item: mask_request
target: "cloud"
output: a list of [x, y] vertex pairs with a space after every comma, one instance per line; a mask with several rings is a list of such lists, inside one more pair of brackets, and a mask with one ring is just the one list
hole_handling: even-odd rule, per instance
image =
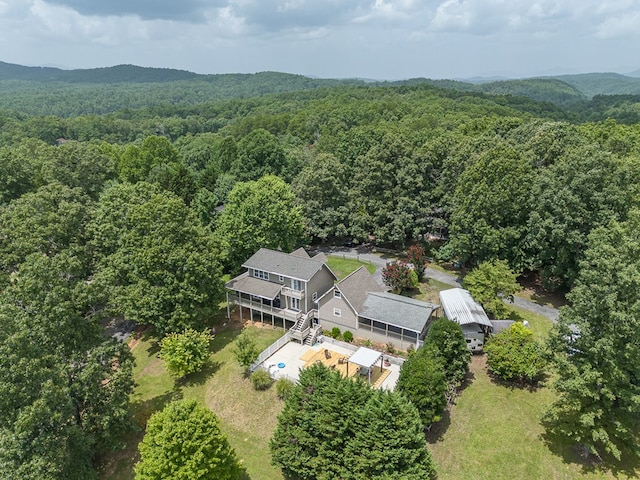
[[223, 7], [227, 4], [227, 0], [102, 0], [48, 0], [48, 3], [67, 7], [84, 16], [100, 17], [107, 16], [136, 16], [144, 20], [166, 20], [202, 23], [206, 17], [206, 11], [212, 8]]

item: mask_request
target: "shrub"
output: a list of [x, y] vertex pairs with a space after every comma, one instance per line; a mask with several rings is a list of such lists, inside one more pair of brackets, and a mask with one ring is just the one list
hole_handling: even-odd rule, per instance
[[492, 337], [486, 342], [484, 350], [486, 354], [487, 362], [490, 371], [501, 378], [508, 381], [522, 381], [530, 383], [536, 383], [542, 375], [546, 364], [542, 348], [535, 340], [531, 331], [521, 323], [514, 323], [510, 328]]
[[335, 339], [337, 339], [340, 337], [341, 333], [339, 327], [333, 327], [331, 331], [331, 337]]
[[275, 382], [276, 392], [278, 397], [283, 400], [286, 400], [291, 393], [295, 385], [293, 382], [285, 378], [280, 378]]
[[348, 343], [351, 343], [353, 340], [353, 336], [352, 332], [348, 331], [345, 331], [343, 334], [343, 340]]
[[257, 369], [251, 376], [251, 381], [255, 390], [261, 391], [266, 390], [271, 386], [272, 380], [268, 372], [261, 369]]
[[190, 328], [181, 333], [172, 333], [165, 337], [161, 342], [161, 347], [160, 356], [164, 361], [168, 371], [173, 375], [178, 377], [182, 377], [201, 370], [209, 356], [209, 348], [210, 336], [208, 332], [199, 332]]
[[395, 346], [392, 342], [388, 342], [386, 345], [386, 351], [391, 354], [394, 354], [396, 350]]
[[396, 293], [401, 293], [404, 291], [410, 290], [418, 286], [418, 274], [404, 262], [395, 262], [393, 263], [388, 263], [383, 269], [382, 274], [384, 283], [391, 288]]
[[437, 354], [442, 358], [448, 384], [458, 387], [463, 381], [468, 369], [468, 365], [471, 357], [471, 353], [467, 347], [463, 332], [459, 324], [442, 317], [432, 322], [424, 342], [432, 346], [437, 350]]
[[253, 338], [244, 330], [236, 339], [236, 344], [233, 350], [234, 355], [239, 363], [245, 370], [245, 374], [247, 373], [250, 366], [257, 358], [260, 355], [256, 344]]

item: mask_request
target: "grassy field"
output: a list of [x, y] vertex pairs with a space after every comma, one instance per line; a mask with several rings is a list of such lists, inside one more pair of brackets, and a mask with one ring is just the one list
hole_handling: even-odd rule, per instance
[[611, 471], [581, 464], [569, 444], [547, 444], [544, 437], [544, 430], [538, 419], [554, 399], [554, 393], [545, 386], [538, 389], [517, 388], [494, 382], [487, 374], [483, 356], [475, 355], [472, 361], [469, 385], [465, 388], [448, 416], [430, 432], [429, 439], [431, 452], [438, 465], [439, 480], [474, 480], [489, 479], [496, 480], [527, 479], [531, 480], [624, 479], [638, 478], [637, 465], [626, 463], [617, 471]]
[[327, 265], [335, 274], [340, 279], [345, 277], [363, 265], [372, 274], [376, 271], [376, 266], [372, 263], [360, 261], [355, 259], [343, 257], [338, 255], [328, 255]]
[[[134, 479], [133, 466], [138, 461], [137, 446], [143, 435], [143, 427], [151, 414], [160, 409], [170, 401], [183, 398], [193, 398], [209, 407], [220, 419], [222, 428], [246, 470], [244, 480], [279, 480], [283, 478], [279, 470], [271, 466], [268, 442], [276, 425], [276, 417], [283, 404], [277, 397], [273, 388], [263, 392], [256, 392], [251, 385], [250, 380], [244, 377], [241, 369], [232, 353], [233, 341], [240, 332], [240, 328], [228, 328], [216, 334], [211, 346], [212, 352], [209, 363], [203, 372], [193, 376], [184, 382], [177, 382], [168, 374], [158, 356], [158, 347], [156, 339], [147, 334], [131, 346], [136, 359], [134, 375], [137, 384], [132, 399], [132, 411], [135, 421], [141, 428], [127, 438], [127, 445], [125, 449], [101, 460], [100, 479], [129, 480]], [[260, 349], [265, 348], [283, 334], [282, 329], [262, 328], [250, 326], [246, 329], [254, 337]]]

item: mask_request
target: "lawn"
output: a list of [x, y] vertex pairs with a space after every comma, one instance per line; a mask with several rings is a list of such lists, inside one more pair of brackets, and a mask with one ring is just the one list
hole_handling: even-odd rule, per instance
[[533, 390], [508, 386], [494, 382], [487, 374], [483, 355], [475, 355], [472, 361], [470, 377], [472, 381], [463, 391], [450, 413], [439, 425], [435, 425], [429, 435], [430, 449], [437, 463], [439, 480], [520, 479], [626, 479], [637, 478], [633, 471], [638, 465], [625, 464], [622, 471], [617, 472], [603, 471], [589, 466], [583, 467], [569, 444], [548, 446], [543, 437], [544, 430], [539, 420], [542, 414], [554, 399], [554, 393], [546, 386]]
[[376, 271], [376, 266], [370, 262], [366, 262], [351, 258], [350, 258], [333, 254], [328, 256], [327, 264], [337, 277], [341, 279], [358, 269], [359, 267], [364, 265], [367, 270], [372, 274]]
[[[210, 361], [204, 371], [191, 377], [186, 382], [177, 382], [167, 372], [157, 355], [158, 347], [156, 339], [147, 333], [131, 346], [136, 360], [134, 375], [137, 384], [132, 397], [132, 412], [135, 422], [140, 428], [128, 436], [126, 449], [101, 459], [100, 479], [129, 480], [134, 479], [133, 466], [138, 461], [137, 446], [144, 433], [142, 428], [151, 414], [160, 409], [170, 401], [183, 398], [193, 398], [209, 407], [219, 418], [223, 429], [246, 470], [245, 479], [283, 480], [280, 471], [271, 465], [268, 443], [276, 424], [276, 418], [283, 403], [278, 399], [273, 388], [263, 392], [256, 392], [248, 379], [243, 377], [243, 373], [232, 352], [233, 341], [241, 329], [228, 327], [218, 333], [212, 343]], [[283, 334], [282, 329], [262, 328], [250, 326], [246, 329], [256, 339], [259, 349], [264, 349]]]

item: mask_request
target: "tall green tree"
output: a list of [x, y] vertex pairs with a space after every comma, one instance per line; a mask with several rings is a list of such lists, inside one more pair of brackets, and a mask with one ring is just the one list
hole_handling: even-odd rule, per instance
[[141, 461], [135, 466], [136, 480], [155, 480], [172, 478], [189, 480], [206, 479], [234, 480], [240, 478], [241, 469], [235, 452], [229, 444], [226, 434], [220, 430], [219, 421], [213, 412], [200, 405], [194, 400], [183, 400], [170, 403], [162, 410], [152, 415], [148, 422], [145, 435], [139, 447]]
[[289, 186], [277, 177], [268, 175], [257, 181], [238, 183], [231, 192], [224, 209], [218, 221], [216, 232], [220, 239], [226, 255], [226, 266], [233, 271], [237, 270], [241, 264], [261, 247], [291, 251], [302, 242], [305, 231], [304, 222], [300, 206], [296, 202], [295, 197]]
[[471, 358], [471, 353], [467, 346], [461, 326], [456, 322], [443, 318], [435, 319], [430, 325], [424, 343], [434, 349], [437, 356], [441, 358], [444, 367], [446, 382], [456, 388], [462, 383], [468, 370], [468, 365]]
[[479, 302], [482, 306], [496, 318], [504, 318], [508, 313], [504, 300], [513, 302], [513, 295], [521, 290], [521, 287], [516, 280], [517, 276], [509, 267], [506, 261], [502, 260], [493, 260], [482, 263], [466, 275], [463, 282], [464, 287], [469, 290], [474, 299]]
[[266, 175], [270, 175], [283, 176], [287, 165], [286, 155], [283, 148], [277, 138], [268, 131], [261, 128], [252, 131], [239, 141], [237, 147], [237, 157], [232, 171], [240, 181], [245, 181], [256, 180]]
[[640, 320], [640, 212], [634, 209], [626, 222], [613, 221], [606, 227], [598, 228], [589, 235], [588, 244], [576, 283], [569, 295], [570, 306], [563, 308], [557, 325], [553, 330], [548, 343], [558, 379], [554, 385], [559, 398], [548, 411], [545, 418], [549, 430], [587, 447], [592, 453], [602, 455], [609, 454], [619, 460], [625, 450], [638, 456], [640, 405], [640, 345], [637, 339]]
[[0, 477], [10, 479], [35, 478], [70, 479], [94, 478], [92, 463], [96, 452], [120, 446], [122, 433], [129, 428], [129, 396], [133, 388], [132, 372], [133, 358], [126, 345], [104, 337], [104, 332], [98, 321], [101, 316], [102, 294], [86, 281], [83, 264], [65, 251], [52, 258], [37, 253], [29, 256], [12, 278], [12, 283], [0, 295], [0, 462]]
[[535, 383], [540, 380], [546, 366], [543, 349], [533, 337], [533, 331], [518, 322], [511, 325], [510, 328], [490, 337], [487, 341], [484, 348], [489, 370], [502, 379], [509, 381], [517, 381], [531, 383]]
[[150, 184], [117, 184], [104, 191], [97, 205], [94, 217], [88, 227], [91, 237], [90, 245], [95, 256], [96, 266], [95, 282], [100, 285], [109, 293], [110, 303], [114, 312], [142, 324], [155, 326], [161, 335], [190, 327], [200, 330], [205, 328], [204, 319], [221, 301], [224, 289], [220, 273], [218, 255], [219, 249], [211, 234], [202, 226], [192, 210], [179, 198]]
[[445, 376], [443, 360], [436, 349], [429, 345], [424, 345], [417, 350], [411, 353], [402, 366], [396, 387], [397, 391], [407, 397], [417, 408], [424, 426], [428, 426], [440, 420], [447, 403], [446, 397], [447, 381]]
[[503, 143], [499, 143], [491, 148], [479, 154], [464, 171], [460, 177], [455, 188], [454, 207], [451, 217], [450, 239], [453, 252], [464, 262], [478, 264], [484, 261], [496, 259], [506, 259], [512, 268], [522, 269], [527, 265], [527, 252], [524, 240], [529, 212], [530, 192], [533, 179], [532, 164], [514, 148]]

